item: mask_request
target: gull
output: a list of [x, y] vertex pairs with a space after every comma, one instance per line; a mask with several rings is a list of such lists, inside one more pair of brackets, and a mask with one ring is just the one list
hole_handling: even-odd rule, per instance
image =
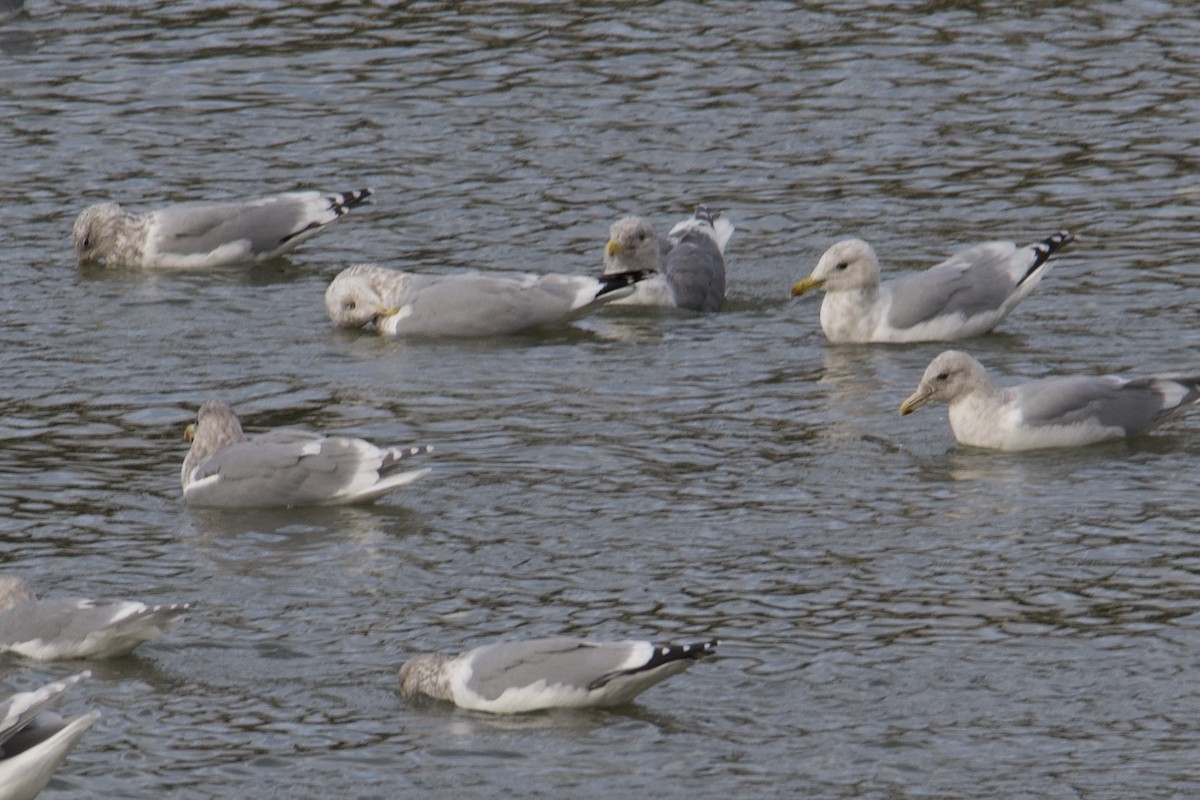
[[1107, 376], [1050, 377], [1000, 389], [992, 382], [982, 364], [965, 352], [950, 350], [939, 354], [928, 366], [915, 392], [900, 405], [900, 413], [905, 416], [925, 404], [939, 399], [948, 402], [950, 424], [958, 443], [983, 448], [1012, 451], [1085, 445], [1134, 435], [1150, 430], [1181, 410], [1200, 401], [1200, 375], [1161, 374], [1129, 379]]
[[339, 505], [371, 501], [430, 473], [430, 468], [407, 469], [412, 458], [432, 451], [428, 446], [378, 447], [362, 439], [340, 436], [328, 436], [297, 430], [282, 429], [247, 438], [236, 415], [226, 403], [213, 399], [201, 404], [195, 422], [186, 427], [184, 437], [192, 443], [180, 471], [184, 502], [194, 505], [231, 508]]
[[632, 295], [615, 301], [613, 305], [640, 305], [670, 307], [709, 312], [718, 311], [725, 297], [726, 275], [723, 253], [734, 230], [732, 223], [722, 217], [714, 217], [705, 206], [698, 206], [693, 216], [675, 225], [664, 240], [657, 237], [651, 223], [644, 218], [635, 216], [624, 217], [612, 224], [603, 259], [605, 276], [635, 271], [653, 273], [652, 277], [638, 283]]
[[278, 194], [253, 200], [213, 203], [194, 202], [174, 204], [143, 214], [132, 213], [113, 202], [90, 206], [79, 215], [72, 230], [78, 266], [97, 265], [142, 268], [200, 268], [265, 261], [286, 253], [365, 201], [373, 192], [366, 188], [355, 191], [328, 193], [312, 190]]
[[548, 324], [559, 323], [632, 293], [634, 284], [646, 277], [644, 273], [626, 273], [598, 278], [577, 275], [504, 272], [469, 272], [427, 275], [395, 270], [371, 264], [358, 264], [344, 270], [332, 280], [324, 296], [327, 313], [337, 327], [360, 328], [372, 323], [378, 333], [399, 336], [481, 337], [510, 334]]
[[12, 652], [33, 660], [96, 659], [126, 655], [143, 642], [158, 638], [177, 624], [177, 618], [190, 608], [190, 604], [150, 605], [135, 601], [103, 601], [75, 598], [37, 599], [29, 585], [20, 577], [0, 574], [0, 652]]
[[37, 690], [16, 693], [0, 704], [0, 798], [7, 800], [31, 800], [46, 786], [55, 770], [75, 746], [84, 733], [101, 715], [95, 710], [67, 720], [47, 710], [73, 685], [90, 675], [89, 671], [47, 684]]
[[690, 666], [692, 662], [715, 651], [717, 640], [683, 645], [666, 645], [634, 640], [606, 642], [575, 638], [557, 637], [497, 643], [478, 647], [453, 657], [433, 652], [416, 656], [404, 663], [399, 672], [401, 693], [406, 697], [423, 696], [452, 702], [460, 708], [496, 713], [516, 713], [555, 708], [610, 707], [629, 703], [642, 691]]
[[979, 335], [994, 329], [1040, 282], [1050, 267], [1052, 257], [1075, 238], [1068, 231], [1061, 231], [1038, 243], [1020, 247], [1010, 242], [989, 242], [961, 251], [932, 268], [880, 283], [880, 266], [872, 246], [859, 239], [844, 240], [831, 246], [822, 256], [810, 276], [791, 287], [793, 298], [818, 288], [826, 292], [820, 311], [821, 326], [828, 340], [835, 343], [950, 341]]

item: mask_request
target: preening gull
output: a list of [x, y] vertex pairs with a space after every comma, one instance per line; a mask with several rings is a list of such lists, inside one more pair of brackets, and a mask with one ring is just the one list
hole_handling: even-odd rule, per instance
[[334, 278], [324, 295], [327, 313], [337, 327], [358, 328], [373, 322], [378, 333], [397, 335], [469, 337], [504, 335], [562, 321], [629, 294], [645, 273], [627, 273], [599, 278], [586, 276], [505, 272], [487, 273], [417, 274], [366, 264], [350, 266]]
[[928, 366], [915, 392], [902, 403], [899, 410], [903, 416], [934, 400], [948, 401], [950, 424], [958, 443], [977, 447], [1011, 451], [1085, 445], [1146, 432], [1181, 410], [1200, 401], [1200, 375], [1161, 374], [1131, 379], [1103, 376], [1048, 377], [1001, 389], [992, 382], [982, 364], [965, 352], [950, 350], [939, 354]]
[[983, 334], [995, 328], [1040, 282], [1050, 267], [1051, 257], [1075, 238], [1068, 231], [1061, 231], [1038, 243], [1020, 247], [1010, 242], [988, 242], [956, 253], [949, 259], [929, 269], [881, 283], [879, 263], [872, 247], [860, 239], [845, 240], [832, 245], [821, 257], [812, 274], [792, 287], [793, 298], [816, 288], [826, 292], [820, 311], [820, 323], [830, 343], [949, 341]]
[[39, 661], [112, 657], [126, 655], [143, 642], [157, 638], [175, 626], [180, 616], [191, 607], [186, 603], [153, 606], [134, 601], [104, 601], [76, 598], [37, 599], [28, 584], [20, 577], [0, 574], [0, 652], [11, 652]]
[[604, 255], [604, 275], [611, 275], [629, 272], [651, 272], [654, 276], [638, 283], [632, 295], [615, 301], [614, 305], [641, 305], [671, 307], [700, 311], [717, 312], [725, 298], [726, 276], [723, 254], [735, 227], [725, 218], [713, 215], [703, 206], [699, 206], [692, 217], [675, 225], [664, 240], [657, 237], [651, 223], [642, 217], [625, 217], [612, 224]]
[[715, 651], [717, 640], [683, 645], [665, 645], [642, 641], [602, 642], [576, 638], [557, 637], [483, 645], [454, 657], [433, 653], [418, 655], [403, 664], [399, 672], [401, 693], [407, 697], [422, 695], [452, 702], [460, 708], [496, 713], [518, 713], [553, 708], [610, 707], [629, 703], [642, 691], [690, 666], [692, 662]]
[[221, 401], [209, 400], [201, 405], [195, 422], [187, 427], [184, 436], [192, 442], [180, 472], [184, 502], [194, 505], [233, 508], [338, 505], [372, 501], [429, 473], [429, 468], [408, 469], [411, 459], [432, 451], [429, 446], [378, 447], [364, 440], [342, 436], [326, 436], [299, 430], [281, 429], [247, 439], [233, 410]]
[[365, 201], [373, 192], [366, 188], [355, 191], [328, 194], [316, 190], [285, 193], [239, 202], [174, 204], [145, 214], [130, 213], [114, 202], [94, 205], [84, 210], [74, 223], [73, 238], [79, 267], [92, 264], [149, 268], [200, 268], [265, 261], [286, 253]]
[[0, 798], [7, 800], [31, 800], [46, 786], [55, 770], [70, 752], [85, 732], [101, 716], [97, 710], [66, 720], [47, 710], [72, 686], [91, 674], [84, 672], [49, 684], [36, 690], [16, 693], [0, 704]]

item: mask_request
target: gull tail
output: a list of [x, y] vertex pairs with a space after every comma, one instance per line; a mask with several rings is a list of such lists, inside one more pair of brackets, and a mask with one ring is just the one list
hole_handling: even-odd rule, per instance
[[100, 717], [100, 711], [93, 710], [68, 721], [47, 737], [32, 744], [19, 752], [8, 754], [0, 763], [0, 786], [4, 791], [4, 798], [33, 798], [48, 784], [54, 772], [88, 729]]
[[35, 690], [15, 693], [7, 700], [0, 703], [0, 721], [5, 724], [0, 730], [0, 745], [25, 727], [40, 713], [58, 701], [71, 686], [91, 676], [91, 671], [85, 671], [75, 675], [51, 682]]
[[130, 601], [128, 614], [116, 620], [105, 630], [98, 633], [105, 642], [92, 657], [101, 658], [113, 657], [127, 654], [143, 642], [154, 640], [175, 628], [181, 622], [180, 617], [192, 608], [192, 603], [178, 603], [152, 606]]
[[706, 236], [715, 242], [722, 255], [735, 229], [732, 223], [718, 212], [714, 215], [705, 205], [698, 205], [692, 217], [675, 225], [668, 234], [668, 240], [672, 245], [676, 245], [689, 233], [695, 232]]
[[299, 227], [283, 236], [278, 241], [278, 246], [287, 245], [293, 247], [312, 236], [326, 226], [334, 222], [354, 208], [367, 202], [367, 198], [374, 194], [370, 187], [357, 190], [322, 195], [315, 190], [305, 194], [304, 208], [298, 212], [301, 216]]
[[1157, 420], [1162, 420], [1200, 402], [1200, 376], [1186, 376], [1178, 374], [1155, 375], [1130, 381], [1129, 386], [1141, 384], [1157, 392], [1162, 399], [1162, 407], [1156, 416]]
[[422, 445], [418, 446], [384, 448], [385, 455], [378, 470], [378, 480], [366, 491], [353, 495], [353, 502], [365, 501], [377, 498], [427, 475], [433, 470], [429, 467], [410, 469], [411, 459], [429, 454], [433, 451], [433, 446]]

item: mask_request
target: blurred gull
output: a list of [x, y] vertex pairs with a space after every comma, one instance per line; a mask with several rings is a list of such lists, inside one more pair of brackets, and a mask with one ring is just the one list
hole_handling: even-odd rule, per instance
[[462, 272], [449, 274], [415, 274], [362, 263], [343, 270], [328, 286], [324, 300], [328, 315], [337, 327], [358, 328], [373, 322], [377, 332], [392, 335], [479, 337], [509, 334], [565, 320], [632, 293], [634, 284], [646, 276], [640, 272], [598, 278], [560, 274]]
[[716, 651], [716, 640], [684, 645], [662, 645], [644, 641], [601, 642], [574, 638], [559, 637], [490, 644], [470, 650], [454, 657], [433, 653], [418, 655], [407, 661], [399, 670], [401, 692], [406, 698], [421, 695], [452, 702], [460, 708], [497, 713], [517, 713], [553, 708], [608, 707], [629, 703], [642, 691], [690, 666], [693, 661]]
[[1040, 282], [1050, 267], [1051, 257], [1075, 238], [1068, 231], [1060, 231], [1041, 242], [1019, 248], [1011, 242], [988, 242], [956, 253], [949, 259], [929, 269], [880, 283], [880, 266], [871, 245], [859, 239], [844, 240], [831, 246], [821, 257], [811, 276], [793, 285], [791, 293], [794, 298], [816, 288], [826, 292], [820, 311], [821, 326], [830, 343], [949, 341], [983, 334], [995, 328]]
[[940, 399], [949, 403], [949, 420], [957, 441], [965, 445], [1010, 451], [1085, 445], [1145, 432], [1200, 399], [1200, 376], [1156, 375], [1126, 380], [1111, 376], [1080, 376], [1043, 378], [1003, 389], [995, 386], [980, 362], [963, 352], [951, 350], [939, 354], [927, 368], [915, 392], [899, 406], [902, 416], [929, 402]]
[[692, 217], [677, 224], [664, 239], [658, 239], [649, 220], [639, 217], [625, 217], [612, 224], [604, 255], [604, 275], [611, 275], [629, 272], [651, 272], [653, 277], [638, 283], [632, 295], [615, 301], [613, 305], [641, 305], [671, 307], [700, 311], [718, 311], [725, 297], [726, 275], [723, 254], [735, 228], [729, 221], [719, 216], [715, 218], [704, 206], [699, 206]]
[[361, 439], [342, 436], [328, 436], [297, 430], [276, 430], [247, 439], [234, 412], [223, 402], [209, 399], [200, 408], [195, 422], [185, 430], [185, 439], [192, 441], [180, 474], [185, 503], [229, 508], [337, 505], [371, 501], [430, 473], [430, 468], [407, 469], [411, 458], [430, 452], [430, 446], [381, 448]]
[[48, 710], [69, 688], [91, 673], [84, 672], [49, 684], [37, 690], [16, 693], [0, 704], [0, 797], [4, 800], [31, 800], [46, 786], [55, 770], [70, 752], [85, 732], [101, 716], [97, 710], [66, 720]]
[[143, 642], [158, 638], [177, 624], [177, 618], [190, 608], [189, 603], [154, 606], [134, 601], [103, 601], [73, 598], [38, 600], [25, 580], [11, 575], [0, 575], [0, 652], [13, 652], [30, 659], [45, 661], [69, 659], [102, 658], [126, 655]]
[[370, 196], [373, 190], [365, 189], [334, 194], [317, 191], [290, 192], [241, 202], [175, 204], [144, 214], [129, 213], [116, 203], [93, 205], [84, 210], [74, 223], [73, 236], [78, 265], [101, 264], [108, 266], [156, 268], [199, 268], [264, 261], [282, 255], [319, 232]]

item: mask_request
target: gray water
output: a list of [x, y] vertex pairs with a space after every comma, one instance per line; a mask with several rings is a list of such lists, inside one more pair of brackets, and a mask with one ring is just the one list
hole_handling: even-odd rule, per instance
[[[1040, 287], [995, 334], [965, 343], [1003, 382], [1050, 374], [1197, 370], [1200, 18], [1191, 2], [611, 2], [28, 2], [0, 25], [0, 157], [6, 188], [0, 232], [0, 561], [51, 595], [196, 602], [183, 627], [124, 660], [44, 665], [0, 659], [4, 686], [24, 688], [89, 666], [95, 674], [63, 707], [104, 712], [43, 795], [48, 798], [536, 797], [1193, 798], [1200, 741], [1200, 413], [1137, 440], [1070, 451], [1007, 455], [956, 447], [942, 406], [900, 419], [897, 408], [941, 346], [849, 347], [825, 344], [814, 301], [788, 302], [788, 289], [834, 240], [855, 234], [874, 242], [889, 273], [923, 267], [984, 238], [1034, 241], [1064, 226], [1080, 235]], [[597, 272], [609, 222], [636, 211], [667, 227], [703, 201], [735, 220], [727, 307], [714, 316], [611, 310], [570, 326], [491, 341], [390, 341], [330, 329], [320, 299], [330, 277], [357, 260], [430, 271], [464, 268]], [[497, 718], [399, 698], [394, 669], [414, 651], [463, 649], [499, 637], [562, 634], [722, 640], [720, 655], [649, 691], [630, 709]], [[289, 424], [435, 448], [434, 474], [371, 507], [228, 514], [181, 507], [182, 428], [207, 397], [231, 401], [251, 432]], [[191, 273], [77, 271], [68, 236], [83, 206], [112, 198], [142, 210], [167, 202], [373, 185], [378, 197], [287, 259], [253, 268]]]

